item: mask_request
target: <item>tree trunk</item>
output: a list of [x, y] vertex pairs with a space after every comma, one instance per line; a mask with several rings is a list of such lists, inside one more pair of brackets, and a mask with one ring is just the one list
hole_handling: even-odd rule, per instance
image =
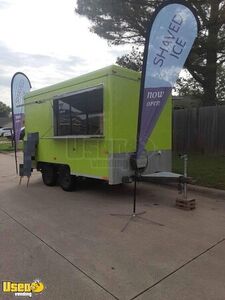
[[205, 77], [205, 81], [203, 86], [204, 92], [204, 105], [210, 106], [211, 105], [215, 105], [217, 102], [216, 88], [217, 82], [217, 61], [218, 41], [218, 37], [219, 29], [218, 25], [219, 7], [219, 1], [215, 0], [211, 1], [211, 12], [209, 21], [208, 32], [207, 44], [206, 65], [206, 71], [207, 73]]
[[217, 99], [216, 90], [214, 85], [211, 85], [207, 87], [206, 85], [204, 88], [204, 97], [203, 99], [204, 103], [203, 101], [204, 106], [212, 106], [217, 104]]

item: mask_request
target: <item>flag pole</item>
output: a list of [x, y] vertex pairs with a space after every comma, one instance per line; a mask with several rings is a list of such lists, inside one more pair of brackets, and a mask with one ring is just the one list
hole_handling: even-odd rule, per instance
[[12, 145], [13, 143], [14, 151], [15, 163], [16, 173], [18, 176], [18, 166], [17, 153], [17, 149], [15, 133], [16, 133], [15, 128], [15, 123], [14, 112], [13, 93], [13, 80], [16, 74], [15, 74], [12, 79], [11, 82], [11, 98], [12, 114], [12, 119], [13, 129], [13, 133], [11, 130]]
[[[148, 25], [144, 53], [139, 101], [138, 122], [137, 126], [136, 145], [135, 153], [130, 157], [130, 163], [133, 173], [134, 186], [133, 189], [133, 213], [129, 215], [130, 217], [127, 223], [121, 231], [123, 232], [134, 218], [140, 218], [151, 223], [163, 226], [165, 225], [144, 218], [139, 216], [145, 212], [136, 213], [137, 195], [137, 182], [139, 174], [144, 170], [139, 164], [139, 158], [145, 150], [145, 146], [155, 127], [174, 86], [176, 81], [197, 36], [200, 23], [195, 9], [184, 0], [165, 0], [155, 11]], [[177, 46], [181, 47], [177, 53]]]
[[18, 167], [17, 152], [17, 147], [15, 139], [14, 140], [14, 151], [15, 161], [16, 173], [18, 176]]

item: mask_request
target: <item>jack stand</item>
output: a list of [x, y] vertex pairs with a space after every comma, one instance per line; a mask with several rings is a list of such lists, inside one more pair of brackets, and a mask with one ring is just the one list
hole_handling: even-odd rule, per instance
[[20, 185], [21, 185], [22, 180], [23, 176], [20, 176], [19, 186]]
[[[30, 176], [27, 176], [27, 185], [26, 183], [27, 188], [28, 188], [30, 180]], [[20, 184], [21, 186], [22, 180], [24, 176], [20, 176], [19, 186]]]
[[[176, 207], [177, 207], [184, 210], [192, 210], [196, 208], [196, 200], [194, 199], [188, 199], [187, 194], [187, 182], [185, 181], [183, 185], [183, 190], [182, 188], [183, 196], [182, 198], [177, 198], [176, 201]], [[184, 178], [187, 178], [187, 166], [188, 158], [187, 154], [183, 154], [185, 155], [181, 156], [181, 159], [184, 159]]]
[[28, 178], [27, 181], [27, 189], [30, 181], [30, 176], [26, 177]]

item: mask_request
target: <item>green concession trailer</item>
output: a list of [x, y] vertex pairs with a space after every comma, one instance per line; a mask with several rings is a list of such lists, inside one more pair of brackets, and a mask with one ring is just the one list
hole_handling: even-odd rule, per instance
[[[116, 66], [112, 66], [45, 88], [30, 92], [25, 98], [25, 118], [26, 136], [24, 148], [24, 162], [20, 167], [20, 176], [29, 176], [33, 168], [42, 172], [42, 177], [45, 184], [53, 186], [57, 181], [65, 191], [71, 189], [77, 177], [99, 178], [106, 181], [111, 185], [118, 184], [131, 180], [134, 173], [129, 160], [136, 150], [140, 85], [140, 73]], [[171, 142], [172, 136], [171, 129], [172, 103], [171, 98], [165, 106], [157, 123], [146, 145], [144, 155], [140, 160], [140, 164], [148, 161], [143, 174], [153, 174], [159, 172], [171, 172]]]

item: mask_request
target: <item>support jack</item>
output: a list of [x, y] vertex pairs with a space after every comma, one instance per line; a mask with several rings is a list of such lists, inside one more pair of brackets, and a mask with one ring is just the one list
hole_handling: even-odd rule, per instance
[[[176, 207], [185, 210], [194, 210], [196, 207], [196, 200], [191, 198], [188, 198], [187, 182], [185, 181], [182, 188], [181, 189], [181, 194], [182, 194], [181, 198], [177, 198], [176, 201]], [[184, 160], [184, 178], [187, 178], [188, 174], [187, 173], [187, 168], [188, 158], [187, 154], [185, 154], [180, 158]]]
[[[27, 176], [27, 185], [26, 183], [27, 188], [28, 188], [30, 180], [30, 177], [32, 176]], [[24, 176], [20, 176], [19, 186], [20, 184], [21, 186], [22, 180]]]

